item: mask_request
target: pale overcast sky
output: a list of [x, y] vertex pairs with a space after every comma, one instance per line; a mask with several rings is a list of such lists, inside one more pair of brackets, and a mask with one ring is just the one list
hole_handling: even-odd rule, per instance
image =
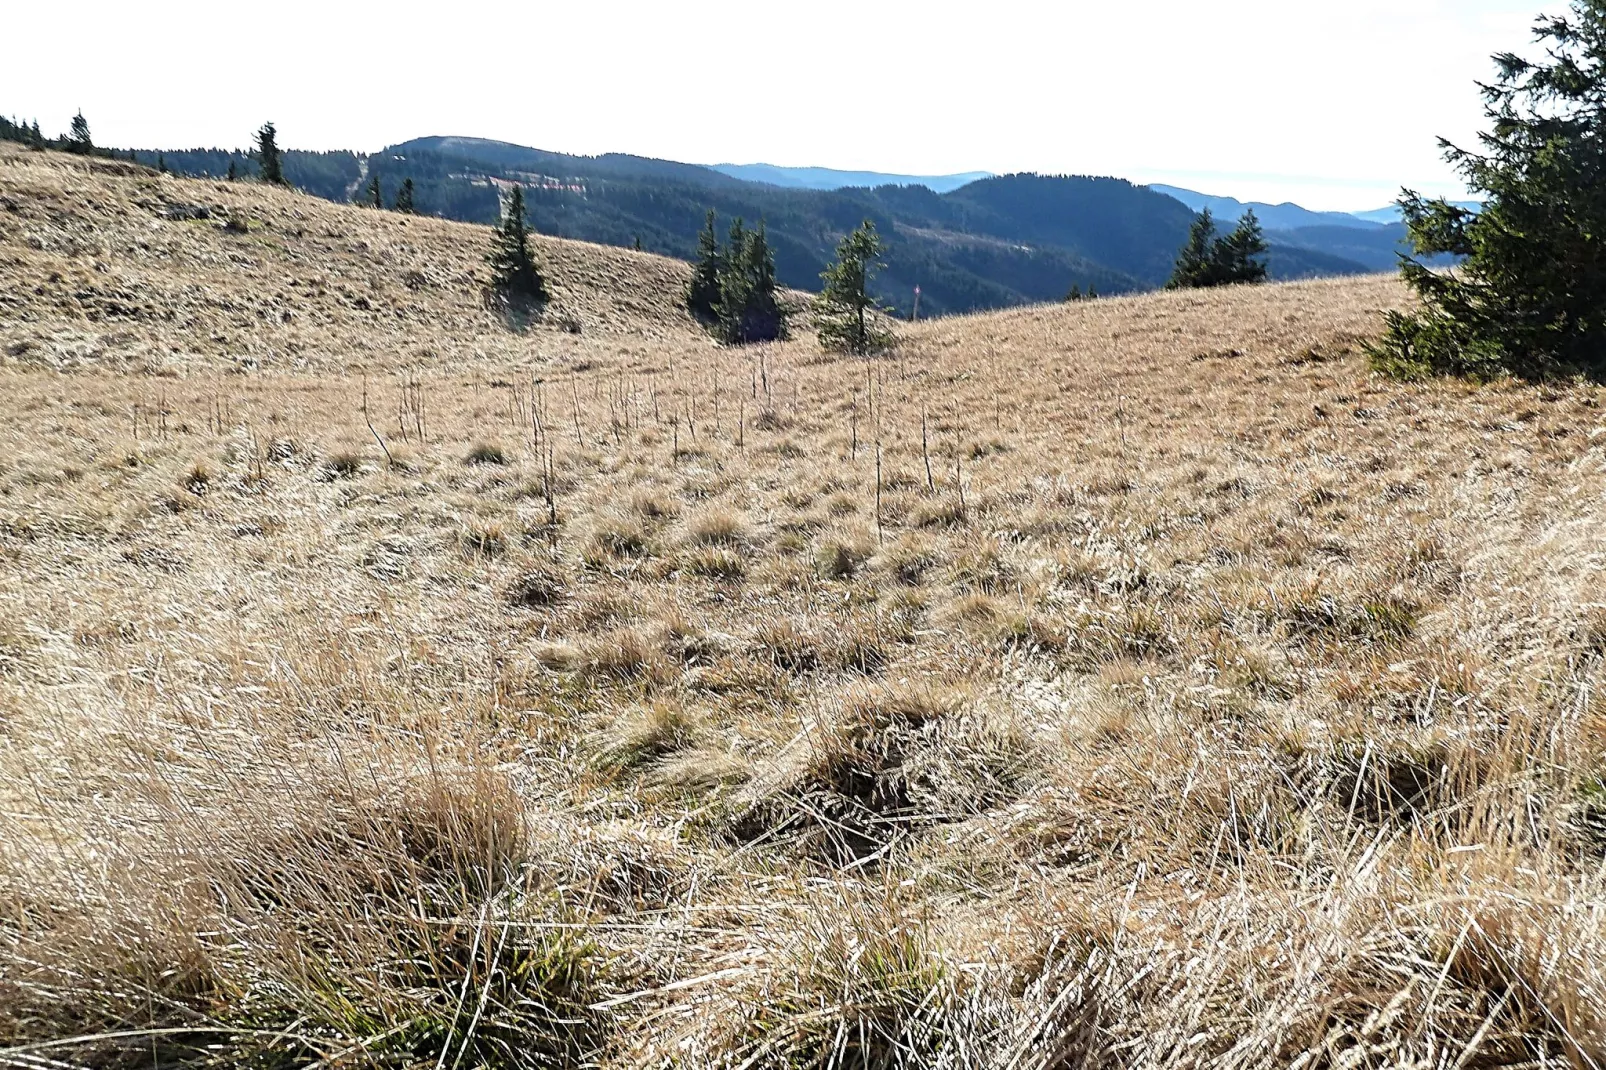
[[705, 0], [345, 4], [335, 0], [241, 4], [176, 0], [19, 0], [2, 19], [11, 41], [0, 69], [0, 109], [59, 133], [81, 106], [99, 143], [126, 146], [243, 145], [262, 120], [274, 120], [287, 147], [373, 149], [415, 136], [450, 133], [496, 138], [571, 153], [627, 152], [697, 162], [764, 162], [924, 174], [979, 170], [1111, 174], [1239, 197], [1355, 211], [1387, 203], [1403, 183], [1434, 193], [1460, 191], [1436, 149], [1436, 134], [1470, 143], [1481, 117], [1474, 79], [1490, 77], [1490, 53], [1524, 45], [1535, 14], [1565, 10], [1562, 0], [1216, 0], [915, 3], [884, 0], [815, 0], [794, 4]]

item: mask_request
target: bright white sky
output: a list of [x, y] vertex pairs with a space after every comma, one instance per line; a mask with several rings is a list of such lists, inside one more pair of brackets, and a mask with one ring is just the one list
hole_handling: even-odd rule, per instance
[[246, 144], [254, 127], [271, 118], [287, 147], [372, 149], [422, 134], [472, 134], [583, 155], [619, 151], [697, 162], [764, 162], [923, 174], [979, 170], [1111, 174], [1252, 200], [1294, 200], [1312, 208], [1355, 210], [1384, 205], [1404, 183], [1433, 194], [1461, 191], [1436, 150], [1436, 134], [1470, 144], [1482, 118], [1474, 80], [1491, 76], [1490, 53], [1524, 46], [1535, 14], [1564, 12], [1565, 0], [1122, 0], [907, 2], [903, 0], [815, 0], [793, 5], [750, 0], [580, 0], [439, 4], [280, 0], [265, 5], [169, 0], [22, 0], [2, 20], [12, 42], [0, 67], [0, 109], [61, 132], [81, 106], [98, 143], [142, 147]]

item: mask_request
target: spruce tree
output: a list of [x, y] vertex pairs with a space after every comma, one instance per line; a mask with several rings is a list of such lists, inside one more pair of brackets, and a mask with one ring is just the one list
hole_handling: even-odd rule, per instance
[[43, 150], [46, 146], [38, 121], [34, 119], [31, 125], [29, 142], [31, 147], [36, 150]]
[[94, 150], [89, 124], [80, 110], [72, 119], [70, 133], [67, 140], [66, 148], [69, 152], [85, 155], [92, 155]]
[[878, 264], [877, 259], [882, 251], [881, 241], [872, 220], [865, 220], [860, 227], [845, 237], [837, 247], [837, 259], [821, 275], [824, 285], [816, 303], [819, 341], [823, 348], [861, 355], [866, 355], [889, 346], [893, 340], [889, 331], [877, 325], [873, 314], [878, 307], [868, 288]]
[[225, 179], [230, 182], [235, 182], [238, 178], [236, 160], [231, 156], [229, 164], [229, 168]]
[[757, 230], [745, 230], [739, 218], [732, 228], [731, 239], [720, 276], [720, 292], [718, 310], [718, 336], [728, 344], [741, 344], [773, 340], [785, 335], [785, 317], [778, 300], [773, 255], [768, 247], [765, 226], [761, 223]]
[[166, 174], [170, 172], [165, 162], [165, 156], [159, 151], [157, 158], [157, 169], [159, 173]]
[[721, 288], [720, 276], [723, 270], [723, 260], [715, 227], [716, 215], [711, 208], [707, 214], [705, 227], [698, 238], [698, 256], [686, 294], [686, 306], [693, 316], [706, 325], [717, 322]]
[[1262, 228], [1252, 209], [1248, 209], [1233, 232], [1216, 243], [1212, 256], [1218, 284], [1252, 284], [1266, 281], [1268, 268], [1262, 258], [1268, 251]]
[[393, 207], [396, 212], [407, 214], [416, 214], [415, 199], [415, 189], [414, 180], [409, 177], [404, 179], [397, 192]]
[[1187, 241], [1178, 255], [1171, 278], [1166, 285], [1167, 289], [1185, 289], [1212, 285], [1211, 272], [1214, 245], [1217, 239], [1214, 219], [1210, 210], [1206, 207], [1195, 219], [1191, 227]]
[[276, 141], [276, 128], [272, 122], [266, 122], [257, 133], [257, 157], [261, 180], [272, 185], [289, 186], [282, 171], [282, 155]]
[[1207, 207], [1197, 216], [1191, 228], [1187, 242], [1178, 255], [1167, 289], [1200, 288], [1264, 282], [1267, 277], [1267, 268], [1262, 258], [1268, 250], [1261, 226], [1252, 210], [1247, 210], [1235, 229], [1224, 237], [1217, 237], [1214, 218]]
[[1402, 258], [1402, 277], [1421, 299], [1419, 309], [1387, 314], [1385, 336], [1370, 350], [1375, 366], [1398, 375], [1453, 374], [1481, 378], [1509, 374], [1532, 379], [1579, 374], [1606, 378], [1606, 121], [1606, 0], [1573, 0], [1569, 16], [1538, 19], [1533, 33], [1543, 59], [1529, 60], [1507, 52], [1494, 56], [1497, 78], [1482, 89], [1489, 126], [1476, 153], [1439, 140], [1446, 160], [1460, 172], [1467, 187], [1485, 198], [1480, 212], [1404, 190], [1399, 201], [1417, 257], [1447, 254], [1464, 258], [1455, 269], [1438, 272], [1414, 256]]
[[545, 304], [550, 298], [543, 278], [536, 264], [530, 247], [524, 196], [522, 186], [514, 185], [501, 224], [496, 228], [493, 248], [488, 257], [492, 270], [492, 290], [505, 301], [518, 304]]
[[368, 205], [377, 209], [384, 209], [380, 179], [377, 173], [371, 177], [367, 191], [367, 201]]

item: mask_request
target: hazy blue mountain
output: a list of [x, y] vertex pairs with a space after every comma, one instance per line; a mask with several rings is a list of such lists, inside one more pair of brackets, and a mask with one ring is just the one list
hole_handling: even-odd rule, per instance
[[[1397, 204], [1370, 211], [1353, 213], [1354, 217], [1364, 221], [1387, 224], [1402, 222], [1403, 216]], [[1450, 202], [1459, 207], [1474, 211], [1480, 210], [1482, 206], [1481, 202], [1468, 200]]]
[[1272, 237], [1278, 241], [1319, 251], [1363, 264], [1377, 272], [1394, 271], [1398, 266], [1398, 254], [1410, 250], [1406, 229], [1401, 222], [1364, 229], [1345, 226], [1312, 226], [1277, 232]]
[[731, 177], [782, 187], [828, 191], [849, 188], [873, 188], [881, 186], [924, 186], [938, 193], [950, 192], [977, 180], [993, 177], [988, 171], [934, 176], [913, 176], [864, 171], [847, 171], [818, 167], [786, 167], [762, 163], [752, 164], [727, 164], [712, 165], [712, 169]]
[[1269, 230], [1286, 230], [1314, 226], [1334, 226], [1361, 229], [1382, 225], [1393, 220], [1370, 220], [1348, 213], [1310, 210], [1290, 202], [1275, 205], [1258, 202], [1242, 202], [1232, 197], [1214, 196], [1163, 184], [1150, 184], [1149, 188], [1177, 199], [1197, 213], [1207, 208], [1223, 224], [1234, 222], [1248, 209], [1254, 210], [1263, 227]]

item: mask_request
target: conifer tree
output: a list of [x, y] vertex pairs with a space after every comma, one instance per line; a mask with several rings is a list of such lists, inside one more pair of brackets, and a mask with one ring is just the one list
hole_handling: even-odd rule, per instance
[[868, 290], [882, 250], [880, 238], [872, 221], [867, 220], [840, 242], [837, 249], [837, 259], [821, 275], [824, 285], [815, 306], [819, 320], [818, 335], [822, 347], [865, 356], [888, 346], [893, 341], [890, 332], [876, 324], [873, 314], [878, 306]]
[[415, 187], [413, 178], [409, 177], [404, 179], [397, 192], [393, 207], [396, 212], [407, 214], [416, 214], [415, 199]]
[[543, 278], [536, 264], [530, 247], [524, 196], [522, 186], [514, 185], [500, 225], [496, 228], [493, 248], [488, 257], [492, 270], [492, 290], [504, 300], [521, 304], [545, 304], [550, 298]]
[[92, 155], [94, 150], [89, 124], [80, 110], [72, 119], [70, 131], [64, 147], [68, 152], [85, 155]]
[[1268, 251], [1262, 229], [1252, 210], [1247, 210], [1234, 231], [1224, 237], [1217, 237], [1214, 218], [1207, 207], [1195, 218], [1187, 242], [1179, 254], [1167, 289], [1199, 288], [1264, 282], [1267, 277], [1267, 267], [1261, 258]]
[[159, 173], [166, 174], [170, 172], [165, 162], [165, 157], [163, 153], [159, 152], [157, 158], [157, 169]]
[[1083, 295], [1079, 284], [1073, 284], [1065, 299], [1066, 302], [1078, 302], [1083, 300]]
[[739, 218], [732, 227], [731, 238], [719, 280], [718, 333], [723, 342], [738, 344], [773, 340], [785, 335], [785, 317], [778, 300], [773, 255], [768, 247], [765, 226], [761, 223], [757, 230], [745, 230]]
[[705, 324], [715, 323], [719, 317], [718, 311], [721, 291], [720, 275], [723, 269], [723, 260], [715, 227], [716, 217], [714, 210], [710, 209], [707, 214], [705, 227], [698, 237], [698, 256], [686, 294], [686, 306], [693, 316]]
[[368, 196], [367, 203], [377, 209], [384, 209], [380, 179], [377, 173], [371, 177], [367, 191]]
[[1265, 281], [1268, 272], [1263, 257], [1268, 251], [1262, 228], [1252, 209], [1248, 209], [1233, 232], [1217, 242], [1213, 252], [1216, 276], [1222, 284], [1257, 283]]
[[236, 160], [231, 156], [229, 164], [229, 168], [225, 179], [230, 182], [235, 182], [238, 178]]
[[[1606, 166], [1606, 0], [1573, 0], [1569, 16], [1538, 19], [1533, 32], [1543, 58], [1530, 60], [1511, 53], [1495, 55], [1496, 79], [1482, 88], [1489, 129], [1480, 135], [1480, 153], [1439, 140], [1446, 160], [1459, 171], [1468, 189], [1485, 197], [1480, 212], [1405, 190], [1399, 202], [1417, 255], [1401, 259], [1402, 277], [1421, 299], [1419, 309], [1387, 314], [1385, 336], [1370, 351], [1375, 365], [1396, 375], [1453, 374], [1482, 378], [1506, 374], [1538, 378], [1578, 374], [1606, 378], [1606, 197], [1601, 196]], [[1436, 271], [1416, 257], [1444, 254], [1465, 258], [1451, 271]]]
[[276, 140], [276, 128], [272, 122], [266, 122], [257, 133], [257, 156], [261, 180], [272, 185], [289, 186], [282, 171], [282, 155]]
[[30, 136], [30, 146], [36, 150], [43, 150], [45, 147], [45, 142], [37, 119], [32, 121]]
[[1216, 228], [1212, 212], [1206, 208], [1196, 216], [1190, 229], [1188, 240], [1178, 255], [1171, 278], [1166, 285], [1167, 289], [1180, 289], [1210, 286], [1213, 247], [1216, 240]]

